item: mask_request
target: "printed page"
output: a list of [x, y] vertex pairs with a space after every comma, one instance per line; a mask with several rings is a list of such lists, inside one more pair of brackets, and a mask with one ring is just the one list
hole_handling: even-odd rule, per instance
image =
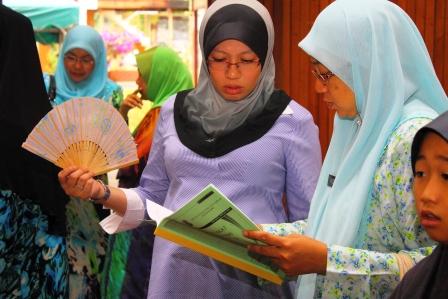
[[236, 206], [224, 195], [220, 192], [214, 186], [210, 184], [202, 191], [185, 205], [177, 211], [172, 214], [169, 218], [165, 218], [159, 226], [165, 225], [168, 220], [175, 221], [192, 227], [203, 232], [207, 232], [241, 245], [245, 246], [251, 243], [257, 242], [246, 238], [242, 234], [243, 230], [260, 230], [255, 223], [254, 223]]

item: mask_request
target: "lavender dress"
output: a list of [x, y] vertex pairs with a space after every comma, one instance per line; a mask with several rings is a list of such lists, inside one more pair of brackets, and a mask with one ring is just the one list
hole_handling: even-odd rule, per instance
[[[112, 233], [133, 228], [139, 225], [145, 216], [144, 202], [146, 198], [163, 205], [169, 209], [175, 210], [211, 182], [232, 200], [252, 219], [257, 223], [288, 222], [306, 218], [321, 166], [321, 155], [317, 129], [309, 112], [292, 100], [288, 106], [270, 130], [262, 138], [220, 157], [214, 158], [205, 158], [191, 151], [181, 143], [176, 132], [173, 117], [174, 96], [162, 108], [151, 153], [138, 188], [124, 190], [128, 199], [127, 211], [123, 218], [114, 214], [105, 219], [101, 224], [108, 233]], [[260, 286], [256, 277], [179, 246], [174, 243], [156, 237], [153, 254], [151, 275], [148, 293], [148, 298], [285, 298], [292, 297], [291, 284], [285, 284], [281, 287], [267, 283]], [[282, 202], [283, 193], [287, 198], [287, 213]]]

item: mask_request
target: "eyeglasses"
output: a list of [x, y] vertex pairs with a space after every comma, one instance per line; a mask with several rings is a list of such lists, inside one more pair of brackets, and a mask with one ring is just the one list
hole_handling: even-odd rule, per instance
[[260, 62], [261, 61], [257, 59], [251, 60], [240, 60], [239, 62], [233, 63], [232, 63], [226, 59], [214, 59], [210, 58], [209, 60], [208, 58], [208, 63], [209, 67], [217, 71], [225, 71], [229, 70], [231, 66], [236, 66], [239, 71], [242, 72], [250, 71], [254, 70], [259, 67]]
[[319, 73], [321, 72], [317, 69], [313, 69], [312, 71], [311, 69], [312, 74], [319, 80], [324, 84], [327, 84], [328, 80], [334, 76], [336, 75], [330, 71], [328, 71], [324, 73]]
[[78, 57], [71, 54], [68, 54], [64, 56], [64, 61], [69, 64], [72, 65], [74, 65], [79, 62], [78, 61], [84, 66], [90, 66], [94, 64], [94, 60], [90, 57], [88, 56], [82, 57]]

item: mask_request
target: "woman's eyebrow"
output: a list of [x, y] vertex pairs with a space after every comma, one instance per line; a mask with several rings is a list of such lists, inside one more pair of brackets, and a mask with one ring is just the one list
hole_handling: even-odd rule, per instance
[[415, 160], [416, 162], [421, 160], [425, 159], [425, 156], [421, 154], [417, 155], [417, 156]]
[[[251, 50], [248, 50], [241, 52], [234, 55], [239, 55], [250, 54], [254, 54], [256, 53]], [[230, 56], [231, 56], [231, 54], [223, 50], [216, 49], [218, 50], [214, 50], [210, 53], [216, 52]]]
[[448, 156], [444, 155], [438, 155], [435, 157], [439, 160], [446, 162], [448, 162]]
[[79, 56], [74, 53], [74, 52], [69, 51], [65, 54], [67, 55], [71, 55], [73, 56], [82, 58], [87, 57], [93, 58], [93, 57], [92, 55], [88, 53], [84, 55]]

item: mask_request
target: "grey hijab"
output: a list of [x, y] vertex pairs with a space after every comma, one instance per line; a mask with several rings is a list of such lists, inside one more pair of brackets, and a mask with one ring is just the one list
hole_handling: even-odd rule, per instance
[[[198, 86], [185, 97], [184, 105], [190, 122], [196, 124], [204, 130], [204, 132], [210, 136], [217, 137], [227, 134], [261, 112], [265, 106], [274, 90], [275, 66], [273, 57], [274, 33], [273, 24], [268, 11], [262, 4], [255, 0], [216, 0], [208, 9], [201, 24], [199, 36], [199, 41], [203, 58], [198, 82]], [[259, 15], [265, 24], [267, 33], [267, 49], [261, 73], [255, 88], [245, 99], [238, 101], [228, 101], [221, 97], [215, 89], [211, 81], [207, 66], [207, 59], [206, 54], [204, 36], [208, 23], [212, 20], [217, 12], [230, 5], [234, 5], [235, 11], [232, 10], [231, 17], [234, 21], [239, 16], [238, 7], [247, 6]], [[228, 39], [237, 39], [238, 34], [229, 34]], [[247, 24], [247, 19], [242, 18], [236, 23]], [[258, 54], [256, 50], [252, 50]]]

